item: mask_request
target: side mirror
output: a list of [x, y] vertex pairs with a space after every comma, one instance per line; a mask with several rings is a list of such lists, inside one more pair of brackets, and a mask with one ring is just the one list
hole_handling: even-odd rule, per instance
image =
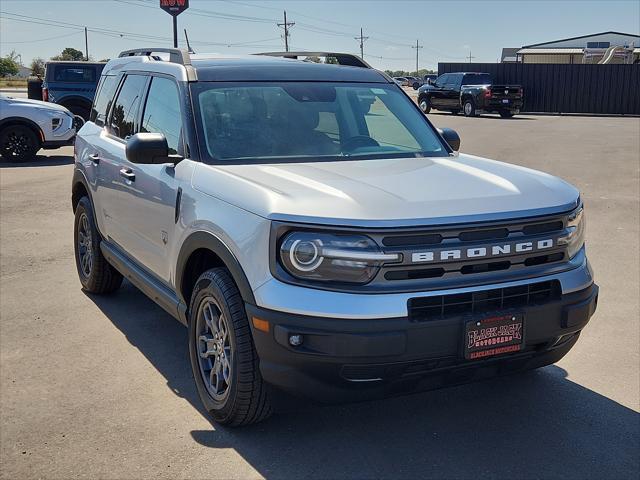
[[432, 85], [436, 84], [435, 83], [435, 81], [433, 79], [429, 78], [427, 80], [427, 84]]
[[448, 128], [439, 129], [440, 133], [443, 138], [449, 145], [454, 151], [458, 151], [460, 147], [461, 140], [458, 134], [455, 130]]
[[126, 157], [131, 163], [140, 164], [154, 164], [177, 163], [183, 158], [178, 155], [170, 155], [167, 141], [163, 133], [139, 133], [132, 136], [127, 140], [126, 147]]

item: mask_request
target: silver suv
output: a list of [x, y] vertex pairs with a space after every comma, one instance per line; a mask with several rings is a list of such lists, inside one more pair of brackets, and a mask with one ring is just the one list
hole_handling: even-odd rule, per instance
[[578, 190], [556, 177], [521, 167], [455, 152], [460, 142], [454, 131], [436, 129], [391, 78], [348, 54], [326, 53], [329, 63], [303, 62], [300, 57], [323, 52], [271, 54], [240, 57], [191, 55], [181, 50], [144, 49], [124, 52], [104, 67], [90, 119], [77, 135], [72, 196], [77, 270], [84, 290], [95, 293], [114, 293], [125, 277], [189, 328], [190, 359], [199, 396], [216, 422], [241, 426], [269, 416], [274, 387], [299, 393], [320, 401], [353, 400], [431, 388], [535, 368], [556, 362], [572, 348], [596, 307], [598, 293], [584, 248], [585, 219]]

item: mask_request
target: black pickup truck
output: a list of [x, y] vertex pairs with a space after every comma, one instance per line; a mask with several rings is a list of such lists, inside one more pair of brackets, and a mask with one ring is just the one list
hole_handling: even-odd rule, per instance
[[423, 113], [429, 113], [431, 109], [446, 110], [456, 114], [462, 111], [467, 116], [475, 116], [481, 113], [496, 112], [505, 118], [509, 118], [518, 113], [523, 106], [523, 88], [518, 85], [494, 85], [489, 73], [474, 73], [466, 72], [464, 73], [445, 73], [432, 82], [424, 85], [418, 89], [418, 103]]

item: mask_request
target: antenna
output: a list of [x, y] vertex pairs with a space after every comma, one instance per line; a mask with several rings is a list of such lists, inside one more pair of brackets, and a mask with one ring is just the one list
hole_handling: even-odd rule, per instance
[[195, 52], [190, 45], [188, 36], [186, 28], [185, 27], [184, 31], [187, 47], [189, 53], [191, 54], [195, 54]]
[[284, 27], [284, 29], [285, 51], [289, 52], [289, 45], [288, 40], [290, 35], [289, 31], [289, 27], [295, 26], [295, 22], [287, 22], [287, 18], [286, 9], [284, 12], [284, 22], [282, 23], [278, 23], [276, 24], [280, 27]]

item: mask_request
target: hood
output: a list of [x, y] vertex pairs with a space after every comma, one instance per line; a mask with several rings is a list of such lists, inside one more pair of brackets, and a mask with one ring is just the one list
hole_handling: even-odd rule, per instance
[[473, 156], [462, 155], [446, 157], [255, 165], [241, 165], [215, 166], [199, 164], [193, 178], [194, 188], [266, 218], [307, 223], [360, 226], [424, 225], [519, 218], [567, 211], [577, 205], [579, 193], [574, 187], [560, 179], [535, 170]]
[[13, 105], [28, 107], [67, 112], [67, 113], [71, 113], [67, 108], [57, 104], [53, 103], [30, 99], [18, 98], [7, 96], [2, 99]]

